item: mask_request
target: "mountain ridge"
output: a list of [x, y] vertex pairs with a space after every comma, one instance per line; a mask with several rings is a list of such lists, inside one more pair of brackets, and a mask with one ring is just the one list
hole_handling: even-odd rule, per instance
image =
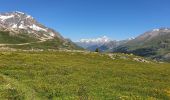
[[118, 46], [123, 44], [124, 43], [125, 43], [130, 40], [134, 39], [135, 38], [131, 38], [123, 40], [113, 40], [107, 37], [108, 36], [105, 36], [97, 38], [86, 39], [82, 39], [78, 42], [75, 42], [76, 44], [86, 49], [91, 51], [95, 51], [96, 47], [97, 48], [101, 51], [99, 52], [102, 52], [108, 51], [116, 47], [118, 47]]
[[[31, 49], [33, 43], [35, 48], [40, 47], [39, 45], [41, 44], [43, 46], [45, 45], [48, 48], [58, 49], [61, 48], [73, 49], [73, 48], [77, 49], [81, 48], [79, 47], [71, 41], [69, 41], [62, 36], [61, 37], [60, 33], [40, 23], [30, 15], [22, 12], [16, 11], [12, 11], [14, 12], [8, 12], [0, 13], [0, 44], [5, 44], [0, 46], [11, 46], [11, 44], [23, 44], [28, 45], [28, 43]], [[15, 48], [15, 46], [12, 46], [12, 48]], [[46, 44], [47, 43], [48, 41], [48, 44]], [[36, 44], [37, 46], [34, 45]], [[43, 48], [42, 46], [41, 48]], [[48, 46], [49, 45], [51, 46]]]
[[118, 47], [113, 49], [112, 52], [116, 52], [131, 53], [135, 54], [139, 56], [147, 57], [153, 59], [159, 60], [170, 61], [170, 54], [169, 56], [170, 52], [170, 28], [160, 28], [158, 29], [154, 29], [150, 31], [148, 31], [140, 35], [134, 39]]
[[[12, 12], [0, 13], [0, 29], [5, 31], [9, 31], [13, 33], [23, 32], [27, 31], [26, 32], [35, 36], [38, 38], [48, 39], [52, 38], [56, 36], [60, 38], [64, 38], [57, 32], [56, 32], [53, 30], [43, 25], [38, 22], [31, 16], [25, 13], [20, 12], [16, 11]], [[46, 33], [48, 32], [48, 34], [44, 34]]]

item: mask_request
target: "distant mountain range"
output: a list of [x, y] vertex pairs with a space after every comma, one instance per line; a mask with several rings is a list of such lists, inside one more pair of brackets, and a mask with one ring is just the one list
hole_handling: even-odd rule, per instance
[[[98, 48], [100, 52], [114, 52], [129, 53], [133, 53], [133, 54], [141, 56], [146, 57], [157, 60], [164, 61], [170, 61], [170, 28], [158, 28], [160, 29], [155, 29], [148, 31], [141, 35], [135, 38], [133, 38], [125, 40], [120, 41], [112, 40], [108, 39], [110, 40], [106, 42], [99, 42], [96, 44], [95, 44], [96, 42], [91, 41], [90, 43], [89, 41], [87, 46], [87, 43], [88, 42], [82, 42], [81, 40], [78, 44], [88, 50], [93, 51], [95, 51], [96, 48]], [[86, 46], [82, 46], [82, 45], [86, 44]]]
[[76, 44], [86, 49], [91, 51], [95, 51], [96, 47], [97, 48], [101, 51], [99, 52], [104, 52], [112, 50], [112, 49], [117, 47], [131, 40], [132, 39], [134, 38], [132, 38], [125, 40], [118, 41], [116, 40], [112, 40], [106, 36], [102, 36], [104, 37], [89, 39], [82, 39], [78, 42], [76, 42]]
[[[43, 49], [41, 48], [54, 49], [76, 49], [80, 48], [71, 41], [62, 37], [59, 32], [57, 32], [54, 30], [45, 26], [38, 22], [31, 16], [25, 13], [17, 11], [14, 12], [0, 13], [0, 46], [14, 48], [23, 48], [21, 49], [28, 48], [26, 49], [34, 48]], [[17, 43], [19, 45], [16, 45]], [[14, 43], [15, 45], [13, 45]]]
[[109, 43], [111, 41], [107, 36], [103, 36], [103, 37], [96, 38], [86, 39], [82, 39], [78, 42], [76, 42], [76, 44], [86, 49], [94, 46], [96, 47], [100, 47], [102, 45], [106, 43]]
[[14, 12], [0, 13], [0, 49], [5, 48], [26, 49], [75, 49], [82, 50], [81, 46], [82, 47], [86, 49], [91, 51], [95, 51], [96, 48], [98, 48], [100, 52], [111, 52], [132, 53], [141, 56], [163, 61], [170, 61], [170, 28], [164, 28], [154, 29], [146, 32], [138, 37], [125, 40], [118, 41], [109, 39], [108, 37], [104, 36], [100, 38], [92, 39], [82, 39], [78, 42], [74, 43], [71, 40], [63, 38], [60, 34], [60, 33], [52, 29], [45, 26], [37, 21], [31, 16], [25, 13], [16, 11]]

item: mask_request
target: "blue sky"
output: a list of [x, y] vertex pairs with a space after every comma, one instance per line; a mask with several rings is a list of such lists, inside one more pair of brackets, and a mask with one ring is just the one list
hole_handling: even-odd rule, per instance
[[60, 32], [64, 37], [72, 39], [74, 42], [82, 38], [92, 38], [104, 36], [108, 36], [109, 38], [118, 40], [125, 39], [131, 37], [135, 37], [144, 32], [154, 28], [165, 27], [170, 27], [170, 0], [2, 0], [0, 4], [0, 12], [21, 11], [27, 13], [31, 15], [40, 22], [47, 26], [52, 28]]

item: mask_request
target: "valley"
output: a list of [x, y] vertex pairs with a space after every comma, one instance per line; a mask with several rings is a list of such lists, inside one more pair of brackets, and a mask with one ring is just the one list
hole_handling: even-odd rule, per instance
[[0, 99], [3, 100], [170, 100], [170, 69], [169, 56], [170, 46], [169, 37], [170, 29], [166, 28], [149, 31], [143, 34], [138, 37], [120, 41], [112, 40], [105, 36], [101, 38], [93, 39], [84, 39], [79, 42], [73, 42], [69, 39], [64, 38], [60, 33], [38, 22], [31, 16], [25, 13], [16, 11], [14, 12], [9, 12], [0, 14]]
[[[140, 35], [135, 38], [133, 38], [122, 40], [116, 41], [118, 40], [110, 40], [105, 42], [105, 38], [101, 38], [102, 41], [94, 42], [96, 41], [87, 42], [90, 40], [86, 39], [88, 40], [84, 42], [84, 41], [77, 42], [77, 45], [81, 46], [86, 49], [91, 51], [95, 51], [96, 48], [98, 48], [100, 52], [104, 52], [121, 53], [128, 53], [128, 54], [132, 53], [136, 55], [141, 56], [155, 60], [162, 61], [170, 62], [170, 29], [168, 28], [157, 28], [159, 29], [154, 29], [146, 32]], [[85, 45], [87, 46], [84, 46]]]

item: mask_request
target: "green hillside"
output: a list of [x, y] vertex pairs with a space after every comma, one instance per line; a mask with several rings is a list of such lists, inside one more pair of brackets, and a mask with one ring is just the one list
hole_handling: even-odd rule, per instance
[[72, 41], [68, 40], [64, 40], [57, 37], [53, 38], [55, 39], [51, 39], [44, 41], [42, 41], [38, 39], [33, 37], [34, 36], [31, 36], [27, 33], [23, 34], [25, 33], [20, 33], [13, 35], [8, 32], [0, 31], [0, 47], [5, 47], [17, 49], [22, 49], [26, 50], [35, 49], [56, 49], [54, 50], [63, 49], [76, 49], [83, 50], [82, 48], [74, 44]]
[[[139, 56], [147, 57], [153, 59], [159, 60], [162, 61], [166, 61], [170, 62], [170, 33], [168, 32], [163, 32], [161, 30], [157, 36], [153, 36], [153, 38], [151, 35], [147, 35], [149, 36], [144, 38], [141, 36], [140, 36], [137, 38], [128, 42], [125, 44], [113, 49], [113, 52], [118, 52], [131, 53], [135, 54]], [[152, 35], [155, 34], [154, 32]]]
[[82, 52], [61, 52], [57, 51], [53, 52], [46, 51], [40, 52], [26, 52], [20, 51], [12, 52], [8, 51], [4, 52], [1, 51], [0, 56], [0, 99], [17, 100], [81, 100], [170, 100], [170, 64], [166, 63], [161, 63], [149, 61], [139, 57], [131, 55], [119, 54], [115, 54], [111, 55], [94, 53]]
[[10, 33], [6, 31], [7, 32], [3, 31], [0, 31], [0, 44], [17, 44], [22, 43], [35, 42], [39, 40], [33, 37], [31, 37], [27, 34], [23, 34], [25, 33], [21, 34], [10, 34]]
[[33, 49], [44, 49], [42, 50], [51, 49], [56, 49], [54, 50], [63, 49], [72, 49], [70, 50], [74, 49], [77, 50], [75, 49], [80, 50], [84, 50], [82, 48], [69, 41], [65, 42], [57, 38], [49, 40], [42, 42], [37, 42], [24, 45], [8, 45], [7, 47], [18, 49], [28, 50]]

